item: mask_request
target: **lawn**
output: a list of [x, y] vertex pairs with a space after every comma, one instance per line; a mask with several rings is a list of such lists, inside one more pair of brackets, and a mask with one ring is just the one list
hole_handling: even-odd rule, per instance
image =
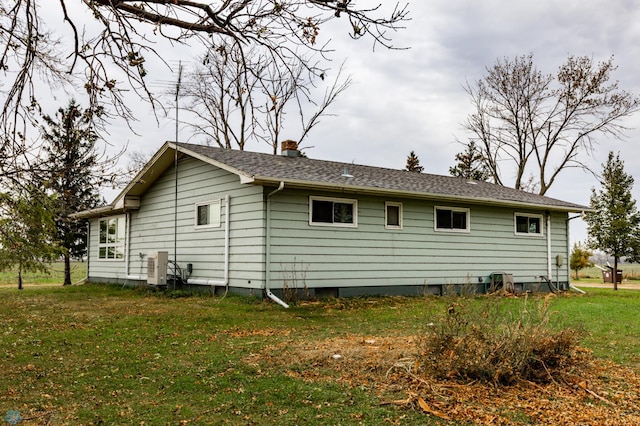
[[[219, 424], [365, 424], [468, 424], [461, 412], [478, 411], [476, 419], [506, 419], [515, 424], [543, 424], [540, 419], [552, 419], [549, 403], [560, 416], [561, 400], [589, 415], [616, 420], [616, 415], [640, 416], [626, 405], [638, 402], [633, 384], [640, 365], [640, 342], [635, 325], [640, 324], [640, 292], [595, 290], [584, 296], [574, 294], [552, 298], [553, 327], [580, 327], [585, 335], [582, 344], [598, 357], [593, 364], [620, 363], [632, 379], [624, 381], [604, 375], [612, 386], [625, 382], [631, 391], [601, 389], [602, 371], [590, 385], [594, 395], [562, 385], [563, 396], [547, 395], [551, 388], [536, 385], [535, 392], [541, 398], [538, 415], [522, 401], [518, 407], [491, 407], [470, 398], [457, 400], [446, 416], [431, 408], [445, 404], [439, 399], [464, 387], [485, 395], [501, 393], [494, 389], [461, 383], [443, 384], [416, 376], [417, 363], [407, 367], [415, 357], [420, 333], [457, 299], [429, 297], [336, 299], [298, 304], [286, 310], [275, 304], [232, 296], [221, 299], [201, 296], [180, 297], [109, 285], [79, 285], [64, 287], [28, 286], [22, 291], [7, 287], [0, 289], [0, 366], [3, 376], [0, 386], [0, 414], [20, 412], [23, 424], [196, 424], [200, 425]], [[498, 303], [516, 311], [523, 308], [524, 298], [478, 297], [464, 303]], [[429, 406], [416, 402], [419, 391]], [[519, 387], [506, 392], [524, 392]]]
[[[62, 285], [64, 281], [64, 262], [55, 262], [51, 265], [48, 273], [36, 272], [23, 272], [23, 283], [25, 286], [58, 285]], [[86, 263], [73, 261], [71, 264], [71, 279], [72, 283], [76, 283], [86, 277]], [[18, 286], [18, 273], [15, 268], [10, 270], [0, 272], [0, 286]]]

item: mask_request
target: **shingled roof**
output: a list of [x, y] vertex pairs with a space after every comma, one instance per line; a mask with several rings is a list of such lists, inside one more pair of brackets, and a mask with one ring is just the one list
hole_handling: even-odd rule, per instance
[[277, 187], [283, 182], [286, 188], [296, 188], [345, 194], [366, 194], [400, 198], [425, 199], [440, 202], [451, 202], [565, 212], [578, 212], [591, 211], [589, 207], [486, 182], [472, 181], [460, 178], [354, 164], [319, 160], [302, 157], [291, 157], [244, 151], [232, 150], [193, 144], [167, 142], [154, 156], [110, 205], [73, 214], [72, 217], [83, 218], [98, 217], [139, 208], [140, 198], [167, 169], [173, 166], [176, 148], [181, 157], [189, 156], [236, 174], [242, 183]]
[[[269, 185], [284, 182], [286, 187], [313, 188], [320, 190], [388, 195], [425, 199], [435, 199], [480, 204], [518, 206], [568, 212], [576, 212], [589, 211], [589, 207], [502, 186], [486, 182], [470, 181], [460, 178], [354, 164], [319, 160], [302, 157], [292, 157], [226, 149], [192, 144], [177, 143], [179, 152], [190, 155], [239, 175], [244, 183]], [[169, 148], [177, 145], [169, 142]]]

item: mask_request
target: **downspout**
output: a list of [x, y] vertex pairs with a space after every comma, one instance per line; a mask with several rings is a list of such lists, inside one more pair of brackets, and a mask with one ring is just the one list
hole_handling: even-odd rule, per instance
[[127, 279], [130, 275], [130, 238], [131, 234], [130, 223], [130, 214], [128, 211], [125, 216], [126, 223], [125, 256], [125, 276]]
[[230, 250], [230, 196], [228, 193], [225, 197], [225, 240], [224, 263], [224, 286], [228, 288], [229, 282], [229, 272]]
[[229, 273], [230, 251], [230, 197], [228, 193], [225, 197], [225, 230], [224, 261], [224, 278], [221, 280], [197, 279], [188, 279], [186, 284], [197, 285], [204, 285], [213, 287], [217, 285], [228, 287], [229, 283]]
[[573, 290], [581, 294], [586, 294], [586, 292], [576, 287], [571, 284], [571, 271], [570, 262], [571, 256], [570, 252], [571, 248], [570, 239], [570, 229], [569, 222], [574, 219], [584, 217], [582, 212], [579, 216], [568, 217], [566, 220], [567, 244], [567, 261], [568, 275], [569, 289]]
[[271, 219], [271, 205], [270, 201], [272, 196], [283, 190], [285, 185], [284, 181], [281, 181], [278, 188], [267, 195], [266, 218], [266, 236], [265, 259], [265, 270], [266, 274], [265, 281], [265, 290], [267, 297], [285, 308], [289, 308], [289, 305], [272, 293], [270, 289], [270, 272], [271, 238], [271, 227], [270, 223]]
[[546, 214], [547, 248], [547, 274], [548, 280], [552, 282], [552, 270], [551, 237], [551, 214], [547, 210]]

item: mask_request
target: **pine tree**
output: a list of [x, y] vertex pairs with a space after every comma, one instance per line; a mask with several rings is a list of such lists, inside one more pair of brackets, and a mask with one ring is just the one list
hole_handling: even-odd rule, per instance
[[588, 226], [589, 246], [594, 249], [599, 249], [614, 258], [613, 277], [614, 290], [617, 290], [618, 263], [621, 257], [637, 258], [640, 251], [640, 214], [637, 209], [636, 202], [632, 197], [633, 177], [625, 173], [623, 162], [610, 151], [607, 163], [603, 167], [601, 190], [592, 189], [590, 205], [593, 210], [584, 216]]
[[466, 146], [466, 151], [456, 154], [455, 159], [458, 163], [454, 166], [449, 168], [450, 175], [479, 181], [487, 181], [491, 175], [483, 161], [483, 156], [474, 141], [470, 141]]
[[415, 172], [421, 173], [424, 169], [420, 164], [419, 158], [418, 157], [413, 150], [412, 150], [407, 158], [407, 161], [405, 169], [406, 171]]
[[46, 195], [40, 186], [33, 185], [25, 182], [20, 186], [15, 186], [9, 191], [0, 194], [0, 270], [5, 270], [16, 267], [18, 271], [18, 289], [23, 289], [23, 272], [47, 272], [49, 264], [55, 260], [60, 254], [60, 250], [56, 243], [56, 235], [54, 219], [51, 210], [51, 198]]
[[82, 257], [86, 252], [87, 221], [68, 217], [72, 213], [97, 207], [101, 203], [99, 188], [110, 179], [108, 172], [115, 164], [115, 158], [105, 158], [95, 149], [98, 136], [93, 127], [91, 111], [83, 109], [72, 99], [66, 108], [59, 108], [55, 117], [43, 116], [45, 124], [41, 129], [48, 163], [50, 168], [44, 177], [44, 184], [54, 196], [56, 216], [55, 220], [59, 244], [64, 248], [64, 260], [65, 264], [64, 285], [71, 284], [70, 257]]

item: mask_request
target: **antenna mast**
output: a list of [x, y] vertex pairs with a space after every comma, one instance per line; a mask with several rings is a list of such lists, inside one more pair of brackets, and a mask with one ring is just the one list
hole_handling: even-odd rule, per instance
[[182, 66], [181, 62], [178, 63], [178, 76], [176, 86], [175, 104], [176, 106], [175, 138], [174, 161], [175, 188], [174, 199], [174, 260], [173, 283], [173, 289], [175, 292], [178, 268], [177, 257], [177, 229], [178, 225], [177, 221], [178, 215], [178, 158], [179, 124], [178, 117], [179, 119], [179, 93], [181, 84]]

